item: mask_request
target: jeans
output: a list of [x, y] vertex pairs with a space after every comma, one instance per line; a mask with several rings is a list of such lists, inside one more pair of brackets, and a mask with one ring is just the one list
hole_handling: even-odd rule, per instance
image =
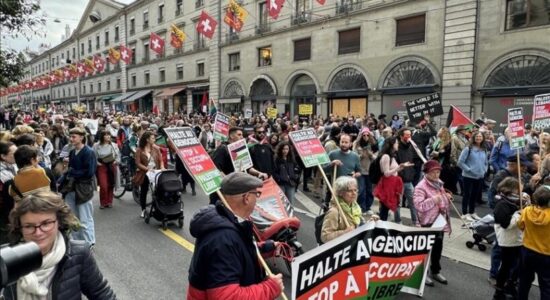
[[363, 213], [367, 212], [367, 211], [371, 210], [371, 207], [374, 201], [372, 185], [369, 175], [361, 175], [358, 179], [357, 177], [359, 190], [358, 199], [358, 204], [359, 204], [361, 208]]
[[459, 184], [460, 190], [460, 192], [463, 196], [464, 194], [464, 188], [465, 190], [464, 183], [464, 177], [462, 175], [462, 169], [458, 167], [456, 167], [457, 176], [457, 180]]
[[475, 211], [475, 206], [478, 201], [481, 201], [483, 184], [483, 178], [479, 179], [475, 179], [466, 177], [464, 177], [464, 187], [462, 205], [462, 214], [473, 214]]
[[522, 246], [521, 253], [520, 281], [519, 288], [519, 300], [527, 300], [532, 283], [537, 273], [540, 292], [540, 299], [550, 299], [550, 256], [546, 255], [540, 254]]
[[292, 203], [293, 203], [295, 197], [296, 187], [289, 184], [281, 184], [280, 187], [283, 191], [288, 200]]
[[410, 210], [411, 218], [413, 224], [417, 224], [417, 212], [413, 201], [414, 191], [414, 187], [412, 182], [407, 182], [405, 183], [404, 184], [404, 193], [403, 195]]
[[492, 209], [494, 209], [495, 205], [495, 193], [490, 189], [487, 190], [488, 206]]
[[79, 220], [82, 227], [77, 231], [73, 232], [72, 235], [73, 239], [78, 240], [83, 240], [91, 245], [95, 244], [95, 233], [93, 215], [93, 205], [92, 200], [77, 205], [75, 199], [75, 192], [70, 192], [65, 196], [65, 201], [75, 215]]
[[142, 210], [145, 210], [146, 208], [146, 204], [147, 196], [149, 189], [149, 181], [148, 176], [145, 176], [143, 182], [140, 187], [140, 205]]
[[[502, 258], [502, 262], [496, 278], [497, 278], [497, 282], [496, 287], [502, 289], [504, 288], [506, 283], [510, 281], [515, 282], [518, 276], [517, 268], [515, 268], [519, 259], [521, 248], [520, 246], [516, 247], [501, 247]], [[513, 286], [513, 282], [511, 285]]]
[[497, 240], [494, 241], [493, 247], [491, 251], [491, 258], [490, 277], [496, 279], [497, 277], [498, 271], [500, 267], [501, 263], [501, 248], [499, 245]]
[[[379, 214], [380, 220], [385, 221], [387, 221], [388, 220], [389, 208], [384, 205], [385, 204], [380, 203], [380, 205], [379, 210], [380, 208]], [[397, 223], [401, 223], [400, 212], [400, 208], [399, 205], [394, 213], [394, 222]]]

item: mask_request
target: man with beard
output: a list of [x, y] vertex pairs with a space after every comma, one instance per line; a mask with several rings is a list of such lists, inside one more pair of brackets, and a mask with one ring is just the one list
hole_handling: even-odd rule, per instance
[[[325, 165], [324, 169], [327, 174], [327, 177], [332, 181], [332, 173], [335, 165], [337, 166], [336, 173], [336, 177], [346, 176], [350, 176], [357, 178], [361, 176], [360, 169], [361, 171], [360, 160], [359, 155], [351, 150], [352, 144], [352, 138], [346, 134], [342, 134], [340, 137], [339, 149], [334, 150], [329, 153], [329, 158], [331, 161], [331, 163]], [[325, 200], [325, 204], [328, 208], [328, 203], [330, 202], [331, 196], [330, 190], [327, 190], [327, 194]]]
[[274, 170], [274, 163], [273, 159], [274, 155], [273, 149], [269, 143], [269, 140], [266, 136], [266, 131], [265, 127], [261, 125], [256, 125], [254, 133], [254, 137], [250, 140], [256, 143], [250, 149], [250, 153], [254, 168], [260, 173], [256, 175], [261, 178], [266, 178], [269, 176], [266, 174], [273, 174]]
[[[417, 154], [413, 145], [414, 141], [411, 141], [411, 131], [407, 128], [403, 128], [398, 131], [399, 145], [396, 159], [398, 164], [407, 163], [414, 163], [414, 159]], [[405, 168], [399, 172], [399, 175], [402, 179], [404, 187], [404, 191], [403, 196], [406, 204], [410, 210], [411, 218], [413, 225], [417, 225], [417, 215], [415, 207], [413, 201], [414, 187], [413, 182], [416, 176], [414, 168]]]

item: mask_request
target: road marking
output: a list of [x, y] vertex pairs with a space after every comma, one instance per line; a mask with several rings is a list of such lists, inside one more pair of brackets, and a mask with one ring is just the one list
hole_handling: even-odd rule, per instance
[[315, 215], [308, 211], [298, 208], [294, 207], [294, 211], [305, 215], [309, 217], [314, 219], [315, 217], [316, 219], [316, 215]]
[[295, 195], [296, 200], [303, 204], [306, 209], [311, 213], [316, 216], [319, 212], [321, 207], [316, 203], [313, 201], [306, 195], [302, 192], [298, 190], [298, 191]]
[[165, 235], [176, 242], [177, 243], [191, 252], [194, 252], [194, 248], [195, 248], [194, 244], [188, 241], [176, 233], [169, 229], [163, 231], [161, 227], [159, 230], [160, 231]]

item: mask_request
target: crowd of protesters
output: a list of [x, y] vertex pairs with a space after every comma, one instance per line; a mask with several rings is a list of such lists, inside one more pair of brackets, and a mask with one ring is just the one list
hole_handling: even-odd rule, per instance
[[[496, 121], [480, 118], [473, 124], [463, 124], [454, 128], [440, 127], [428, 116], [417, 123], [395, 115], [388, 120], [386, 115], [316, 117], [306, 120], [296, 117], [280, 116], [272, 120], [260, 114], [248, 119], [239, 114], [231, 114], [228, 141], [221, 143], [214, 139], [213, 129], [214, 116], [202, 113], [184, 114], [141, 115], [81, 113], [33, 113], [4, 109], [0, 126], [0, 243], [8, 241], [8, 213], [25, 197], [48, 192], [61, 193], [65, 202], [79, 221], [80, 226], [74, 228], [71, 238], [84, 241], [93, 248], [96, 241], [95, 237], [92, 198], [99, 185], [99, 209], [113, 208], [113, 194], [120, 180], [120, 166], [122, 159], [129, 159], [134, 175], [131, 183], [140, 191], [140, 217], [144, 217], [149, 183], [146, 174], [149, 170], [161, 170], [174, 166], [181, 176], [184, 187], [190, 185], [192, 197], [196, 195], [195, 182], [175, 153], [175, 148], [166, 138], [164, 128], [190, 126], [219, 169], [226, 176], [235, 172], [226, 144], [246, 138], [254, 167], [246, 170], [249, 175], [262, 179], [272, 176], [290, 201], [294, 201], [300, 184], [303, 192], [315, 191], [325, 195], [323, 205], [330, 212], [322, 231], [322, 240], [326, 242], [372, 219], [388, 220], [391, 213], [394, 222], [402, 224], [400, 208], [407, 207], [410, 212], [410, 226], [429, 227], [440, 214], [447, 220], [444, 232], [450, 233], [451, 202], [456, 195], [462, 196], [461, 218], [467, 224], [480, 219], [475, 209], [478, 205], [487, 205], [494, 210], [497, 241], [492, 249], [490, 280], [496, 287], [495, 299], [504, 299], [512, 295], [521, 299], [527, 294], [535, 272], [538, 276], [542, 299], [550, 299], [550, 236], [541, 233], [550, 226], [550, 209], [548, 205], [550, 189], [550, 135], [526, 125], [526, 144], [523, 149], [511, 150], [509, 129], [495, 133]], [[331, 162], [321, 167], [335, 180], [335, 198], [323, 183], [319, 169], [305, 167], [289, 138], [289, 132], [312, 127], [328, 153]], [[431, 272], [426, 284], [433, 285], [432, 279], [446, 285], [447, 280], [441, 273], [440, 261], [444, 233], [437, 237], [431, 258]], [[337, 202], [341, 204], [346, 222], [340, 222], [339, 211], [329, 209]], [[98, 129], [85, 126], [84, 119], [97, 119]], [[214, 205], [219, 199], [212, 193], [210, 201]], [[380, 173], [380, 178], [373, 179], [373, 169]], [[517, 182], [518, 168], [522, 175], [521, 182]], [[521, 167], [517, 165], [518, 150]], [[380, 211], [373, 210], [377, 203]]]

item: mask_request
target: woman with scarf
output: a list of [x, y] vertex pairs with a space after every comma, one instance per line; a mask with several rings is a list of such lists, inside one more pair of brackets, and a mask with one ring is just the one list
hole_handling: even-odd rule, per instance
[[0, 245], [7, 242], [8, 223], [8, 216], [13, 206], [12, 198], [8, 194], [8, 189], [6, 184], [14, 178], [17, 173], [17, 168], [14, 157], [14, 154], [17, 148], [12, 142], [4, 142], [0, 141], [0, 213]]
[[409, 162], [398, 164], [396, 160], [396, 155], [399, 144], [397, 137], [393, 136], [385, 140], [385, 141], [381, 151], [379, 153], [380, 159], [374, 162], [379, 162], [380, 166], [380, 170], [383, 175], [379, 180], [374, 190], [374, 196], [380, 201], [380, 219], [386, 221], [390, 210], [394, 213], [394, 221], [401, 224], [399, 205], [400, 200], [403, 193], [404, 186], [401, 177], [397, 174], [405, 168], [414, 166], [414, 164]]
[[432, 144], [431, 148], [432, 152], [430, 154], [431, 158], [438, 161], [442, 167], [441, 176], [441, 180], [443, 181], [445, 189], [456, 192], [456, 184], [458, 179], [450, 162], [451, 146], [451, 135], [447, 127], [442, 127], [438, 132], [436, 141]]
[[432, 279], [444, 284], [448, 284], [446, 278], [440, 274], [441, 268], [440, 261], [442, 252], [444, 232], [451, 233], [450, 210], [452, 195], [444, 189], [444, 184], [440, 179], [442, 167], [436, 160], [430, 160], [424, 164], [423, 169], [425, 176], [417, 185], [414, 191], [413, 202], [417, 211], [419, 223], [423, 227], [431, 227], [438, 217], [441, 215], [446, 221], [443, 231], [438, 234], [433, 245], [430, 260], [431, 279], [427, 276], [425, 285], [434, 286]]
[[378, 152], [378, 146], [372, 133], [366, 126], [361, 131], [359, 136], [353, 144], [353, 151], [359, 155], [361, 168], [361, 177], [358, 178], [359, 188], [359, 195], [358, 202], [363, 212], [364, 213], [372, 215], [373, 214], [371, 207], [373, 203], [372, 186], [369, 175], [369, 168], [375, 157], [375, 153]]
[[[358, 190], [356, 179], [350, 176], [342, 176], [337, 178], [334, 184], [334, 194], [332, 198], [330, 207], [324, 219], [321, 232], [321, 239], [323, 243], [325, 243], [353, 230], [365, 222], [362, 216], [362, 212], [357, 202]], [[341, 209], [338, 207], [338, 203]]]
[[10, 215], [10, 220], [13, 225], [12, 234], [14, 243], [25, 242], [35, 242], [39, 247], [43, 257], [42, 264], [40, 268], [18, 279], [17, 283], [6, 288], [3, 293], [6, 300], [65, 299], [81, 299], [83, 295], [90, 299], [116, 299], [115, 295], [100, 271], [88, 245], [82, 241], [74, 241], [69, 239], [69, 232], [79, 227], [78, 221], [62, 198], [55, 193], [47, 192], [40, 192], [23, 198], [13, 210]]
[[103, 129], [98, 136], [99, 140], [93, 147], [97, 160], [97, 167], [96, 176], [100, 189], [99, 193], [100, 199], [100, 209], [108, 208], [112, 207], [114, 186], [116, 186], [118, 172], [118, 168], [117, 166], [120, 161], [120, 154], [116, 143], [112, 142], [112, 137], [109, 131]]

